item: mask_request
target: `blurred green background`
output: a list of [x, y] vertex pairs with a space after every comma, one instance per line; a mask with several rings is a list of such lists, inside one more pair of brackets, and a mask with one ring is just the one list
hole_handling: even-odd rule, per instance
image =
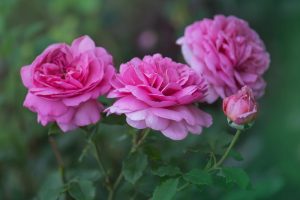
[[[300, 0], [253, 0], [249, 1], [235, 0], [80, 0], [0, 0], [0, 131], [0, 199], [32, 199], [38, 195], [38, 199], [50, 199], [51, 195], [43, 198], [39, 192], [54, 182], [57, 169], [55, 159], [48, 143], [47, 129], [37, 124], [35, 114], [22, 107], [26, 91], [21, 82], [19, 72], [22, 66], [30, 63], [48, 45], [55, 42], [70, 42], [76, 37], [86, 34], [91, 36], [99, 46], [103, 46], [113, 55], [116, 67], [134, 57], [159, 52], [178, 61], [183, 61], [179, 47], [175, 45], [176, 39], [183, 34], [184, 27], [197, 20], [217, 14], [235, 15], [248, 21], [252, 27], [259, 33], [271, 55], [271, 65], [265, 76], [268, 84], [264, 98], [260, 99], [260, 114], [254, 128], [243, 135], [237, 146], [237, 150], [243, 155], [245, 161], [237, 162], [229, 159], [225, 165], [241, 166], [249, 173], [254, 189], [249, 191], [233, 188], [227, 191], [219, 190], [208, 190], [201, 193], [191, 189], [188, 193], [176, 195], [177, 199], [292, 199], [300, 199], [300, 69]], [[226, 127], [225, 120], [220, 111], [220, 103], [205, 109], [215, 115], [215, 125], [199, 136], [190, 136], [187, 140], [180, 142], [172, 142], [154, 133], [150, 141], [149, 150], [153, 142], [160, 148], [164, 147], [162, 154], [170, 161], [184, 168], [202, 163], [195, 153], [182, 154], [181, 150], [192, 145], [196, 146], [210, 134], [217, 136]], [[71, 173], [88, 173], [95, 178], [95, 163], [89, 156], [84, 163], [78, 163], [77, 160], [85, 143], [83, 134], [78, 131], [73, 133], [62, 135], [57, 138], [67, 166]], [[121, 168], [119, 164], [129, 140], [123, 133], [123, 126], [111, 126], [99, 124], [100, 130], [103, 134], [97, 136], [102, 143], [104, 154], [110, 164], [113, 174]], [[141, 193], [139, 199], [150, 198], [154, 187], [145, 187], [152, 181], [148, 180], [139, 185], [142, 189], [137, 191]], [[99, 199], [105, 191], [97, 190]]]

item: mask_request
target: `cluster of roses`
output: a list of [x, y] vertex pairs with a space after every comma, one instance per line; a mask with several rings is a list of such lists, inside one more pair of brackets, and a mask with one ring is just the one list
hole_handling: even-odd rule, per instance
[[[269, 64], [269, 56], [262, 41], [254, 30], [253, 31], [245, 21], [232, 16], [227, 17], [219, 15], [211, 19], [206, 19], [194, 23], [186, 28], [184, 35], [177, 42], [182, 48], [183, 55], [188, 65], [175, 62], [159, 54], [144, 57], [143, 59], [135, 58], [120, 66], [119, 73], [115, 72], [112, 56], [102, 47], [96, 47], [92, 39], [86, 36], [75, 39], [71, 45], [61, 43], [51, 45], [29, 65], [22, 67], [21, 74], [23, 83], [28, 90], [24, 106], [37, 113], [39, 122], [43, 125], [55, 121], [64, 132], [98, 122], [102, 112], [126, 115], [126, 120], [129, 125], [138, 129], [150, 128], [162, 132], [165, 136], [174, 140], [180, 140], [186, 137], [188, 133], [200, 134], [203, 127], [209, 127], [212, 123], [211, 116], [199, 109], [195, 103], [214, 103], [219, 97], [224, 98], [234, 94], [240, 89], [245, 86], [238, 94], [224, 101], [223, 109], [236, 124], [241, 124], [252, 119], [256, 110], [254, 99], [262, 96], [266, 85], [262, 77]], [[117, 99], [110, 107], [106, 108], [97, 100], [102, 95]]]

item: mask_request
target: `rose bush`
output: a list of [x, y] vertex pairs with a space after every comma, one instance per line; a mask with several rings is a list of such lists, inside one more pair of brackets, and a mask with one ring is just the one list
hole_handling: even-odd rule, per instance
[[203, 75], [209, 84], [209, 94], [206, 99], [210, 103], [214, 102], [219, 97], [224, 98], [237, 92], [242, 86], [247, 85], [252, 89], [254, 94], [257, 98], [263, 95], [266, 84], [262, 76], [267, 69], [270, 61], [268, 52], [266, 50], [263, 42], [255, 31], [251, 29], [246, 21], [233, 16], [226, 17], [222, 15], [218, 15], [211, 19], [206, 19], [196, 22], [186, 27], [184, 35], [176, 42], [182, 46], [182, 52], [185, 59], [188, 64], [199, 73]]
[[21, 75], [23, 83], [28, 90], [26, 98], [23, 105], [32, 111], [37, 113], [39, 122], [44, 126], [49, 122], [57, 122], [58, 126], [64, 131], [73, 130], [79, 126], [83, 126], [95, 123], [100, 120], [100, 113], [104, 107], [96, 100], [99, 96], [107, 93], [111, 87], [109, 82], [115, 71], [113, 65], [112, 57], [103, 47], [96, 47], [92, 39], [87, 36], [83, 36], [74, 40], [71, 46], [61, 43], [51, 45], [29, 65], [22, 67], [21, 71]]
[[145, 56], [142, 60], [138, 58], [134, 58], [130, 61], [121, 65], [119, 74], [116, 74], [112, 80], [112, 85], [114, 89], [109, 93], [108, 97], [119, 99], [111, 106], [107, 110], [108, 113], [125, 114], [126, 118], [128, 124], [138, 129], [143, 129], [147, 127], [160, 131], [166, 136], [174, 140], [180, 140], [186, 137], [189, 132], [196, 134], [200, 134], [203, 127], [207, 127], [211, 125], [212, 119], [210, 115], [197, 108], [193, 103], [200, 101], [205, 97], [207, 91], [207, 87], [203, 78], [199, 76], [190, 68], [186, 65], [174, 62], [171, 59], [162, 57], [159, 53], [152, 56]]

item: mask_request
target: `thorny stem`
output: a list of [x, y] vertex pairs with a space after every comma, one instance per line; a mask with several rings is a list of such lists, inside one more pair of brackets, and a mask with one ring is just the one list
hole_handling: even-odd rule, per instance
[[[132, 142], [132, 146], [130, 151], [128, 155], [128, 156], [137, 151], [140, 146], [142, 145], [150, 131], [150, 129], [144, 129], [141, 134], [143, 135], [139, 138], [141, 139], [137, 139], [137, 135], [132, 136], [134, 137]], [[117, 191], [117, 189], [123, 178], [123, 175], [122, 170], [121, 170], [112, 188], [109, 193], [108, 200], [113, 200], [115, 192]]]

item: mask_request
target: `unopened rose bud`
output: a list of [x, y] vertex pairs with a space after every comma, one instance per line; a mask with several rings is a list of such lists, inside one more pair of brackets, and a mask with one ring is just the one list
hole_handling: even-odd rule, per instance
[[224, 99], [223, 102], [223, 111], [227, 117], [230, 126], [234, 128], [242, 130], [243, 129], [251, 127], [253, 124], [257, 114], [257, 104], [251, 89], [247, 86], [245, 86], [235, 94]]

